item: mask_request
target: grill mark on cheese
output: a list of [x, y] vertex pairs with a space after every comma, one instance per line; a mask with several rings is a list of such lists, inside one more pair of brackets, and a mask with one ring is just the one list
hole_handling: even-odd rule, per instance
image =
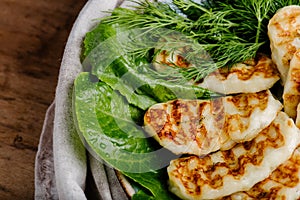
[[290, 66], [288, 73], [286, 82], [284, 86], [283, 98], [284, 108], [285, 112], [292, 118], [295, 119], [297, 116], [297, 107], [300, 102], [300, 49], [298, 49], [294, 55], [291, 61]]
[[[249, 117], [253, 111], [258, 105], [260, 109], [263, 110], [267, 107], [268, 100], [268, 96], [266, 95], [266, 91], [261, 91], [263, 92], [254, 93], [250, 93], [246, 95], [241, 95], [228, 97], [227, 99], [233, 103], [237, 108], [237, 109], [246, 111], [245, 114], [241, 115], [244, 117]], [[255, 104], [251, 103], [251, 99], [253, 101], [257, 101]]]
[[[239, 192], [229, 196], [222, 197], [220, 200], [225, 200], [248, 199], [291, 199], [291, 198], [295, 199], [299, 199], [300, 195], [296, 188], [300, 188], [300, 146], [294, 152], [291, 158], [287, 161], [280, 165], [276, 170], [271, 173], [269, 177], [262, 181], [254, 185], [249, 191]], [[297, 194], [291, 194], [295, 192]], [[288, 189], [285, 191], [283, 190]]]
[[[186, 157], [173, 160], [168, 168], [168, 172], [170, 179], [170, 190], [183, 199], [212, 199], [221, 197], [235, 192], [235, 188], [239, 192], [241, 189], [248, 190], [254, 186], [253, 192], [260, 196], [264, 196], [264, 194], [259, 188], [255, 188], [255, 184], [260, 182], [267, 178], [272, 171], [279, 166], [278, 170], [273, 173], [271, 177], [273, 181], [279, 181], [289, 187], [293, 187], [299, 183], [299, 177], [295, 173], [300, 167], [280, 166], [280, 164], [288, 160], [299, 143], [299, 131], [293, 123], [293, 121], [287, 117], [285, 113], [281, 112], [271, 125], [264, 129], [254, 140], [240, 144], [227, 151], [221, 151], [210, 154], [202, 158], [195, 156]], [[300, 163], [298, 154], [298, 158], [292, 158], [289, 160], [296, 163]], [[274, 193], [280, 189], [275, 187], [271, 189], [270, 194]], [[272, 161], [266, 160], [272, 158], [276, 155], [281, 155]], [[256, 176], [261, 173], [265, 175], [258, 177], [255, 182]], [[255, 167], [254, 174], [249, 171]], [[236, 185], [240, 182], [241, 185]]]
[[[186, 153], [199, 155], [203, 155], [220, 149], [225, 150], [231, 148], [237, 142], [242, 142], [250, 140], [256, 136], [261, 130], [270, 124], [275, 117], [277, 113], [282, 107], [281, 103], [273, 98], [270, 91], [263, 91], [258, 93], [242, 94], [234, 96], [229, 96], [211, 100], [186, 100], [180, 99], [154, 105], [148, 109], [144, 117], [146, 131], [151, 135], [161, 144], [176, 154]], [[262, 117], [259, 123], [251, 124], [254, 112], [259, 115], [260, 111], [262, 116], [255, 117], [256, 119]], [[271, 114], [265, 119], [265, 112]]]
[[176, 58], [177, 62], [176, 63], [175, 62], [176, 66], [178, 66], [182, 68], [188, 68], [190, 65], [190, 63], [186, 61], [186, 60], [183, 56], [179, 55], [176, 55], [177, 59]]
[[[257, 56], [257, 58], [248, 60], [242, 63], [238, 63], [230, 67], [226, 67], [220, 68], [210, 74], [204, 78], [193, 84], [195, 84], [213, 91], [226, 94], [231, 94], [257, 92], [269, 89], [279, 80], [279, 72], [274, 62], [269, 58], [265, 55], [261, 54]], [[187, 68], [194, 67], [194, 64], [185, 59], [185, 55], [189, 50], [185, 48], [180, 48], [175, 51], [171, 53], [164, 50], [158, 53], [157, 54], [154, 59], [153, 64], [154, 69], [160, 72], [164, 71], [169, 67]], [[209, 56], [205, 54], [200, 54], [199, 59], [203, 56], [203, 59], [209, 59]], [[248, 87], [249, 83], [253, 87]]]
[[[268, 96], [265, 95], [265, 91], [257, 93], [252, 93], [247, 95], [241, 96], [236, 96], [228, 97], [227, 100], [228, 102], [232, 102], [238, 110], [243, 111], [243, 113], [240, 113], [232, 115], [227, 115], [225, 124], [226, 123], [224, 127], [228, 133], [240, 130], [242, 132], [249, 128], [249, 124], [245, 124], [242, 122], [242, 118], [249, 118], [255, 108], [259, 107], [262, 111], [263, 110], [267, 107], [268, 100]], [[249, 101], [254, 100], [253, 99], [258, 101], [254, 104]]]
[[[165, 50], [163, 50], [157, 55], [157, 59], [158, 59], [155, 64], [156, 68], [158, 71], [163, 70], [168, 66], [175, 67], [183, 68], [187, 68], [191, 66], [191, 64], [181, 55], [179, 49], [178, 51], [173, 53], [169, 53]], [[158, 66], [159, 64], [159, 68]]]
[[146, 113], [146, 117], [143, 119], [145, 119], [147, 123], [152, 123], [152, 125], [156, 133], [160, 133], [161, 129], [162, 131], [165, 126], [166, 126], [166, 122], [165, 118], [169, 117], [168, 116], [167, 113], [165, 109], [152, 109], [148, 112]]
[[296, 91], [300, 93], [300, 69], [292, 69], [292, 82], [293, 80], [296, 84], [295, 87]]
[[292, 58], [293, 58], [293, 56], [297, 49], [293, 45], [289, 44], [287, 46], [287, 51], [284, 55], [282, 59], [283, 64], [287, 66], [289, 66]]
[[296, 51], [300, 46], [298, 39], [299, 39], [300, 21], [300, 6], [293, 5], [291, 6], [287, 6], [281, 9], [273, 16], [269, 22], [268, 27], [268, 33], [270, 41], [270, 45], [272, 53], [272, 58], [274, 62], [277, 66], [284, 84], [286, 81], [287, 75], [289, 68], [290, 63], [293, 56]]
[[[214, 127], [218, 128], [217, 129], [217, 130], [221, 130], [224, 129], [224, 125], [226, 121], [225, 109], [223, 103], [222, 99], [217, 99], [213, 101], [212, 100], [211, 108], [212, 112], [212, 116], [214, 119]], [[220, 142], [221, 144], [225, 144], [229, 138], [228, 132], [226, 130], [223, 135], [219, 134], [220, 138]]]
[[253, 76], [262, 74], [264, 78], [270, 78], [278, 76], [278, 71], [275, 65], [272, 61], [272, 60], [265, 56], [261, 55], [260, 54], [259, 58], [250, 60], [246, 62], [237, 64], [232, 67], [224, 67], [212, 73], [211, 72], [211, 76], [216, 76], [216, 78], [223, 81], [229, 78], [227, 77], [232, 74], [236, 74], [239, 80], [241, 80], [245, 81], [251, 79]]
[[273, 181], [279, 182], [284, 185], [288, 187], [295, 187], [299, 182], [299, 178], [297, 175], [298, 170], [299, 172], [299, 168], [300, 166], [290, 165], [286, 165], [282, 164], [274, 173], [271, 174], [270, 179], [275, 180]]

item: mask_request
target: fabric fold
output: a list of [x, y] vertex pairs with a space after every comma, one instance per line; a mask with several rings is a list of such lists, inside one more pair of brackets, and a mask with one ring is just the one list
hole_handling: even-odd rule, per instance
[[35, 162], [35, 199], [41, 200], [45, 200], [49, 199], [56, 200], [58, 199], [58, 195], [56, 187], [55, 175], [54, 174], [53, 151], [52, 144], [53, 146], [53, 132], [54, 110], [54, 102], [49, 107], [46, 113], [42, 130], [39, 143], [38, 150]]

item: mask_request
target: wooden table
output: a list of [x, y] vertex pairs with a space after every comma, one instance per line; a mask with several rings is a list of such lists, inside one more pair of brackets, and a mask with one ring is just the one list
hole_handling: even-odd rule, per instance
[[65, 44], [73, 23], [86, 0], [45, 0], [41, 1], [35, 0], [0, 0], [0, 65], [0, 199], [34, 199], [34, 162], [44, 117], [47, 107], [50, 105], [54, 98], [60, 64]]

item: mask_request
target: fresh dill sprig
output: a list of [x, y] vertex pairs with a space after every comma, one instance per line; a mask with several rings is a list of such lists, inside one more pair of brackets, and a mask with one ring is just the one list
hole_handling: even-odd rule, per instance
[[[179, 70], [186, 78], [198, 81], [216, 69], [225, 66], [229, 67], [235, 64], [255, 57], [258, 51], [269, 51], [268, 43], [267, 28], [268, 21], [275, 13], [279, 9], [284, 6], [292, 4], [299, 4], [299, 0], [209, 0], [202, 3], [197, 3], [192, 0], [175, 0], [170, 4], [160, 2], [144, 0], [145, 1], [135, 1], [136, 5], [132, 9], [118, 8], [113, 11], [111, 15], [103, 20], [107, 23], [113, 23], [128, 29], [141, 29], [140, 33], [134, 36], [139, 39], [133, 39], [128, 44], [124, 46], [133, 56], [140, 57], [148, 55], [151, 50], [156, 49], [166, 50], [171, 53], [181, 48], [190, 49], [184, 53], [187, 60], [194, 65], [189, 68]], [[209, 54], [209, 59], [203, 60], [202, 55]], [[172, 36], [174, 32], [178, 32], [178, 38]], [[175, 5], [178, 9], [173, 9]]]
[[105, 18], [102, 20], [106, 23], [116, 23], [129, 29], [139, 28], [143, 29], [144, 28], [150, 31], [154, 29], [165, 28], [181, 31], [189, 31], [189, 28], [192, 27], [193, 21], [180, 14], [175, 11], [167, 4], [159, 2], [150, 2], [147, 0], [143, 1], [131, 1], [136, 4], [129, 9], [127, 8], [117, 8], [113, 10], [112, 15]]

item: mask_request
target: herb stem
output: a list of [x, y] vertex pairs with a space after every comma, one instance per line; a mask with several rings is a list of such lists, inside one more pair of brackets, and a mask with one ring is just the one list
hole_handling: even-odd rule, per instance
[[261, 28], [261, 20], [258, 20], [258, 25], [257, 26], [258, 28], [257, 29], [255, 43], [258, 43], [259, 41], [260, 34], [261, 30], [260, 32]]

